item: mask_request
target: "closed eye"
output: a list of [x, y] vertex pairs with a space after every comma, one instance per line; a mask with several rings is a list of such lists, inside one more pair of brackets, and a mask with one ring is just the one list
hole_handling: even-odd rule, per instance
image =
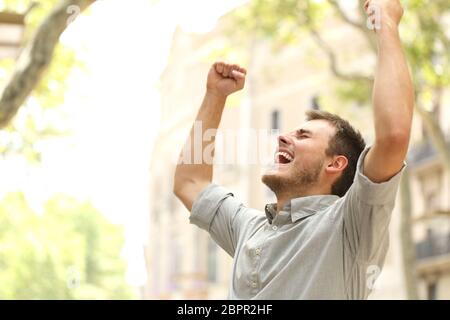
[[308, 133], [304, 130], [300, 129], [301, 130], [297, 130], [296, 133], [296, 138], [298, 139], [309, 138], [309, 137]]

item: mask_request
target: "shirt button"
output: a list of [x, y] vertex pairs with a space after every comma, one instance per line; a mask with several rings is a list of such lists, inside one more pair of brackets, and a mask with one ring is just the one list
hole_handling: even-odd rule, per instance
[[273, 226], [272, 228], [275, 232], [278, 228], [277, 226]]
[[257, 288], [257, 283], [256, 282], [252, 282], [251, 286], [253, 287], [251, 288]]
[[258, 257], [261, 253], [261, 250], [262, 249], [258, 248], [255, 250], [255, 253]]

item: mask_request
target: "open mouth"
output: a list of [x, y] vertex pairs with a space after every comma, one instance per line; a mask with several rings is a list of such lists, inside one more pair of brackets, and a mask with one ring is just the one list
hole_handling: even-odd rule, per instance
[[286, 164], [290, 163], [294, 160], [293, 156], [292, 156], [286, 152], [277, 152], [275, 155], [275, 159], [276, 163], [282, 164]]

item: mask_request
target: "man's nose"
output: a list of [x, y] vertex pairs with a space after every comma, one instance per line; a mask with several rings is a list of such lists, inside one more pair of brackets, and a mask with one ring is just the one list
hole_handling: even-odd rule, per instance
[[289, 145], [293, 142], [292, 141], [288, 136], [285, 135], [281, 135], [278, 137], [279, 145]]

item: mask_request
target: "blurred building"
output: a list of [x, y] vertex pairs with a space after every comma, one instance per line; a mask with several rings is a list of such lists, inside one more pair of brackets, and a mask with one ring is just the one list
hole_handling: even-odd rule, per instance
[[25, 15], [11, 12], [0, 12], [0, 60], [8, 58], [13, 59], [17, 58], [22, 44], [22, 40], [25, 26]]
[[[420, 130], [422, 134], [422, 139], [413, 144], [410, 149], [408, 161], [411, 172], [411, 189], [412, 197], [413, 233], [416, 249], [416, 264], [420, 297], [426, 299], [450, 299], [450, 172], [434, 147], [431, 143], [430, 139], [424, 130]], [[450, 149], [450, 103], [450, 91], [448, 87], [442, 94], [440, 103], [432, 106], [432, 114], [438, 121], [446, 136], [447, 148]]]
[[[189, 213], [173, 194], [173, 178], [176, 162], [202, 100], [204, 94], [209, 63], [205, 62], [202, 50], [214, 39], [214, 34], [191, 36], [177, 30], [174, 35], [171, 51], [167, 67], [161, 77], [161, 118], [159, 134], [155, 142], [151, 167], [151, 200], [150, 239], [147, 251], [148, 282], [147, 297], [155, 299], [193, 299], [224, 298], [229, 279], [228, 275], [231, 265], [231, 258], [222, 253], [206, 233], [189, 224]], [[225, 168], [216, 171], [215, 176], [225, 175], [229, 185], [244, 197], [247, 196], [239, 188], [238, 170], [234, 169], [229, 172]], [[240, 108], [236, 105], [227, 109], [223, 125], [230, 128], [240, 119]]]
[[[207, 233], [188, 223], [188, 212], [172, 193], [173, 177], [176, 161], [202, 100], [205, 90], [206, 78], [210, 65], [217, 60], [233, 60], [246, 66], [249, 72], [245, 91], [229, 98], [220, 129], [251, 128], [265, 130], [274, 129], [282, 132], [296, 128], [304, 119], [304, 111], [324, 107], [329, 111], [336, 112], [348, 119], [360, 129], [368, 142], [372, 141], [373, 127], [370, 108], [354, 104], [341, 108], [333, 90], [336, 80], [329, 70], [328, 58], [311, 39], [303, 38], [301, 44], [295, 44], [276, 49], [268, 42], [252, 40], [237, 53], [229, 54], [224, 46], [227, 42], [225, 29], [226, 15], [210, 33], [198, 35], [184, 33], [180, 28], [174, 34], [171, 52], [166, 68], [161, 77], [161, 112], [160, 133], [156, 141], [151, 166], [150, 242], [146, 251], [148, 275], [146, 297], [152, 299], [219, 299], [227, 297], [232, 259], [212, 242]], [[421, 298], [450, 298], [450, 281], [447, 275], [450, 268], [450, 219], [441, 213], [450, 208], [450, 177], [423, 133], [420, 119], [416, 115], [410, 161], [414, 222], [414, 238], [417, 243], [418, 271]], [[214, 166], [214, 182], [226, 186], [246, 205], [263, 210], [265, 204], [274, 200], [272, 192], [260, 182], [260, 177], [265, 164], [226, 164]], [[384, 268], [372, 294], [371, 299], [404, 299], [406, 295], [404, 290], [402, 256], [400, 237], [400, 209], [398, 200], [391, 223], [391, 244]], [[334, 24], [323, 36], [340, 54], [340, 62], [347, 69], [372, 71], [375, 64], [373, 56], [360, 54], [367, 51], [365, 40], [342, 24]], [[449, 93], [444, 92], [439, 118], [446, 131], [450, 132], [449, 124], [442, 119], [450, 118]], [[254, 150], [254, 141], [245, 134], [239, 134], [239, 150]], [[270, 144], [258, 145], [259, 152]], [[243, 157], [248, 161], [253, 154], [247, 154]]]

